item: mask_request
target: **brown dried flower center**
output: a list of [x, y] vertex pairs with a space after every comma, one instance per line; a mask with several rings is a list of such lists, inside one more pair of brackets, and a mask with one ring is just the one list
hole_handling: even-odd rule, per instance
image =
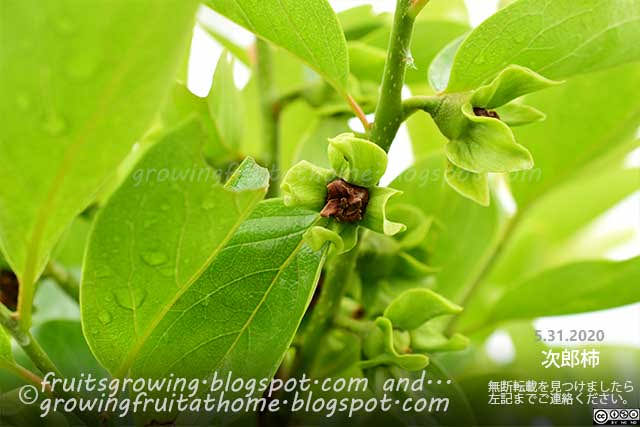
[[369, 191], [365, 188], [348, 183], [341, 179], [337, 179], [327, 184], [327, 195], [326, 204], [319, 214], [324, 217], [333, 217], [339, 222], [354, 222], [359, 221], [363, 218], [369, 199]]
[[17, 304], [19, 289], [19, 285], [18, 280], [15, 274], [8, 270], [0, 270], [0, 302], [10, 309], [15, 311]]
[[494, 118], [500, 120], [500, 118], [497, 112], [492, 110], [488, 110], [484, 108], [478, 107], [473, 107], [473, 111], [476, 116], [487, 117]]

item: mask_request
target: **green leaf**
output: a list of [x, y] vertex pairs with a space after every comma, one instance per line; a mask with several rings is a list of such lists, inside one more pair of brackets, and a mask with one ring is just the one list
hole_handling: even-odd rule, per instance
[[407, 330], [415, 329], [422, 325], [429, 320], [435, 317], [448, 314], [457, 314], [462, 311], [462, 307], [452, 303], [447, 299], [428, 289], [417, 288], [406, 291], [393, 300], [384, 312], [384, 316], [393, 322], [394, 327]]
[[219, 254], [243, 221], [264, 196], [268, 182], [268, 172], [249, 159], [242, 164], [226, 186], [219, 184], [216, 172], [204, 163], [201, 153], [202, 132], [196, 121], [189, 121], [165, 137], [148, 151], [118, 190], [113, 194], [96, 219], [86, 256], [81, 288], [81, 306], [83, 327], [90, 345], [97, 358], [112, 373], [126, 370], [134, 360], [145, 341], [176, 300], [188, 291], [212, 260]]
[[235, 43], [222, 33], [214, 26], [204, 20], [198, 20], [198, 25], [225, 49], [229, 51], [234, 57], [247, 66], [251, 66], [248, 49]]
[[328, 2], [324, 0], [208, 0], [204, 3], [214, 10], [259, 36], [291, 52], [313, 68], [319, 73], [341, 93], [346, 93], [349, 70], [346, 40], [336, 16]]
[[79, 321], [67, 320], [53, 320], [42, 324], [34, 328], [33, 334], [35, 338], [41, 345], [64, 376], [72, 378], [80, 378], [81, 374], [86, 375], [90, 373], [95, 378], [107, 378], [107, 372], [101, 367], [96, 359], [91, 352], [83, 335], [81, 325]]
[[281, 135], [281, 167], [284, 172], [301, 160], [306, 160], [323, 167], [330, 167], [327, 152], [329, 140], [339, 134], [349, 131], [348, 116], [344, 115], [339, 115], [326, 117], [317, 115], [305, 102], [301, 101], [284, 110], [280, 125]]
[[241, 147], [243, 130], [245, 124], [244, 119], [244, 110], [243, 99], [240, 92], [235, 85], [233, 71], [235, 62], [228, 52], [223, 51], [219, 59], [213, 78], [212, 86], [207, 98], [210, 113], [213, 120], [219, 137], [220, 143], [230, 153], [237, 153]]
[[[640, 105], [629, 93], [640, 92], [640, 65], [635, 63], [596, 73], [571, 79], [563, 85], [530, 95], [525, 98], [526, 102], [547, 113], [547, 119], [542, 123], [514, 129], [517, 140], [529, 148], [535, 161], [535, 170], [512, 174], [511, 185], [518, 205], [528, 204], [567, 181], [578, 178], [582, 173], [589, 173], [595, 161], [621, 150], [628, 151], [633, 147], [633, 136], [640, 120]], [[586, 123], [598, 124], [593, 126], [585, 126]]]
[[386, 51], [380, 48], [375, 47], [360, 41], [350, 41], [348, 45], [350, 65], [351, 72], [360, 80], [370, 81], [378, 83], [381, 81], [386, 59]]
[[355, 40], [363, 37], [382, 26], [389, 21], [386, 14], [376, 15], [373, 9], [373, 5], [366, 4], [341, 11], [337, 15], [347, 40]]
[[52, 248], [71, 220], [90, 203], [100, 187], [130, 150], [132, 145], [146, 130], [168, 91], [179, 67], [191, 34], [197, 1], [168, 0], [156, 5], [150, 1], [100, 0], [93, 2], [90, 8], [63, 6], [57, 1], [29, 1], [5, 3], [0, 19], [0, 62], [2, 67], [0, 115], [4, 124], [0, 132], [0, 156], [6, 163], [0, 170], [0, 246], [21, 282], [21, 309], [23, 322], [28, 324], [35, 283], [45, 265]]
[[[545, 271], [521, 282], [507, 291], [496, 304], [491, 317], [491, 321], [502, 321], [512, 319], [524, 319], [600, 310], [639, 302], [638, 283], [640, 283], [640, 256], [622, 262], [590, 261], [571, 264]], [[550, 301], [561, 301], [561, 304], [551, 304]]]
[[142, 377], [158, 375], [163, 376], [169, 372], [188, 377], [204, 377], [216, 371], [232, 371], [234, 375], [246, 378], [270, 377], [274, 374], [293, 337], [312, 296], [324, 256], [322, 252], [314, 252], [304, 243], [303, 234], [316, 221], [317, 213], [301, 209], [286, 208], [278, 198], [261, 203], [206, 270], [189, 288], [174, 298], [140, 347], [132, 368], [133, 375]]
[[456, 54], [447, 88], [449, 92], [464, 91], [478, 86], [494, 76], [507, 65], [514, 64], [524, 66], [551, 79], [562, 79], [573, 75], [595, 71], [640, 59], [640, 4], [634, 0], [605, 0], [597, 2], [590, 0], [529, 0], [519, 0], [490, 17], [474, 30], [464, 41]]
[[450, 75], [456, 53], [468, 34], [465, 33], [447, 44], [434, 58], [429, 67], [428, 72], [428, 77], [429, 83], [434, 90], [438, 92], [442, 92], [446, 89], [449, 82]]

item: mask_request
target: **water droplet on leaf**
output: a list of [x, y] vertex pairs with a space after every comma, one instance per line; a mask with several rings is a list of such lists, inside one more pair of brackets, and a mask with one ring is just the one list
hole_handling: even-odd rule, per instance
[[101, 323], [105, 324], [105, 325], [111, 322], [112, 318], [111, 314], [109, 312], [105, 311], [101, 311], [98, 316], [99, 319]]
[[114, 293], [117, 304], [124, 308], [129, 310], [133, 310], [139, 308], [143, 303], [146, 297], [146, 291], [142, 289], [130, 289], [125, 288], [114, 291]]
[[142, 252], [141, 256], [144, 262], [151, 266], [156, 266], [161, 265], [167, 262], [168, 258], [166, 254], [162, 252], [158, 251], [150, 251], [146, 252]]

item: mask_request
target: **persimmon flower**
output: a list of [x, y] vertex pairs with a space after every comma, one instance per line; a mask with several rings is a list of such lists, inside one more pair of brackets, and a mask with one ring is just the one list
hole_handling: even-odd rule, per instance
[[285, 176], [281, 185], [285, 206], [302, 206], [319, 212], [321, 219], [318, 225], [311, 228], [306, 236], [313, 248], [318, 248], [328, 241], [334, 243], [339, 253], [352, 249], [357, 239], [357, 229], [363, 227], [387, 235], [393, 235], [406, 229], [405, 225], [387, 220], [386, 208], [388, 200], [400, 192], [391, 188], [376, 186], [386, 169], [387, 156], [384, 150], [370, 141], [356, 137], [350, 133], [346, 133], [329, 140], [328, 155], [332, 169], [321, 168], [306, 161], [302, 161], [292, 167]]

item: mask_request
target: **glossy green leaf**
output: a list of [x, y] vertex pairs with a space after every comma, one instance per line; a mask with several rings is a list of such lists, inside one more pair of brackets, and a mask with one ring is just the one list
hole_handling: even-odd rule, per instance
[[447, 89], [450, 93], [475, 88], [497, 74], [507, 65], [515, 64], [527, 67], [551, 79], [561, 79], [574, 75], [598, 70], [640, 59], [640, 4], [634, 0], [607, 0], [596, 2], [592, 0], [520, 0], [499, 11], [476, 28], [465, 40], [456, 54]]
[[[640, 282], [640, 256], [623, 262], [589, 261], [567, 265], [546, 271], [525, 280], [509, 289], [500, 299], [496, 305], [491, 316], [491, 321], [501, 321], [511, 319], [523, 319], [600, 310], [634, 303], [640, 301], [638, 286]], [[551, 304], [552, 301], [561, 301], [561, 304]]]
[[221, 185], [215, 170], [204, 163], [201, 151], [203, 133], [196, 121], [190, 121], [165, 137], [148, 151], [119, 189], [115, 192], [97, 217], [86, 255], [81, 288], [82, 323], [87, 339], [95, 355], [110, 372], [126, 372], [148, 337], [176, 300], [191, 288], [208, 265], [219, 253], [266, 192], [268, 173], [249, 159], [242, 164], [226, 186]]
[[135, 376], [163, 376], [170, 372], [187, 377], [205, 377], [216, 371], [232, 371], [235, 376], [247, 378], [265, 378], [274, 374], [292, 340], [313, 293], [324, 255], [322, 251], [314, 252], [304, 243], [303, 234], [317, 220], [317, 212], [284, 207], [280, 200], [274, 199], [262, 203], [240, 227], [228, 243], [193, 285], [175, 297], [146, 337], [133, 361], [132, 372]]
[[0, 61], [2, 67], [0, 115], [4, 124], [0, 132], [0, 156], [6, 164], [0, 169], [0, 246], [22, 284], [21, 306], [27, 323], [35, 282], [44, 267], [53, 246], [74, 217], [90, 203], [98, 190], [146, 129], [160, 107], [180, 64], [191, 33], [197, 2], [173, 0], [155, 4], [150, 1], [98, 0], [89, 8], [53, 1], [25, 1], [5, 3], [0, 18]]
[[208, 0], [204, 3], [214, 10], [259, 36], [288, 50], [316, 70], [340, 92], [346, 92], [349, 71], [348, 56], [345, 37], [335, 14], [326, 0]]

